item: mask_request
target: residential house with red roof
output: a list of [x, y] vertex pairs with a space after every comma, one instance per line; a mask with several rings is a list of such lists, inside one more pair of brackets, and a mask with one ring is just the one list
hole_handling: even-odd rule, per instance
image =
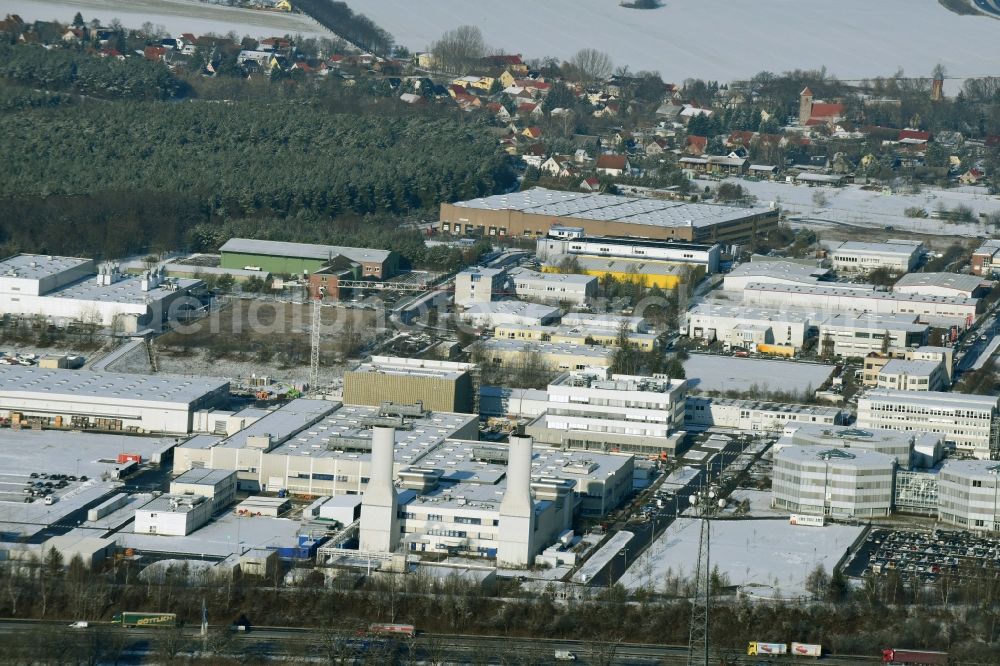
[[900, 131], [896, 140], [900, 143], [910, 145], [924, 145], [932, 140], [932, 134], [929, 132], [907, 128]]
[[146, 46], [143, 52], [144, 58], [151, 61], [164, 61], [167, 50], [164, 46]]
[[620, 176], [631, 170], [630, 164], [626, 155], [605, 154], [598, 157], [595, 165], [597, 172], [603, 174], [611, 176]]
[[707, 149], [708, 139], [707, 137], [694, 135], [688, 135], [685, 140], [685, 147], [684, 152], [690, 155], [697, 156], [703, 155]]
[[598, 178], [594, 177], [589, 177], [580, 182], [578, 188], [586, 192], [598, 192], [600, 189], [600, 182]]

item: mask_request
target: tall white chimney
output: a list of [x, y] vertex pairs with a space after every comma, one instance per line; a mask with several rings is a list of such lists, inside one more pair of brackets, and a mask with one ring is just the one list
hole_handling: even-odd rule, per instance
[[362, 498], [362, 504], [359, 540], [359, 549], [363, 551], [392, 552], [396, 549], [400, 536], [399, 530], [397, 493], [393, 483], [393, 471], [395, 436], [395, 429], [390, 427], [374, 427], [372, 437], [371, 469], [368, 483]]
[[500, 506], [497, 561], [499, 566], [513, 566], [520, 567], [529, 566], [533, 555], [532, 538], [534, 531], [534, 508], [531, 493], [531, 463], [533, 455], [533, 440], [529, 437], [511, 437], [509, 441], [508, 466], [506, 477], [506, 490]]

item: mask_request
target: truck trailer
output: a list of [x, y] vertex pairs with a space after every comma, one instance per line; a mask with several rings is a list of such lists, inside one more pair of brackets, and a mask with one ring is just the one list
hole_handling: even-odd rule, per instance
[[822, 657], [822, 646], [817, 644], [807, 644], [795, 642], [792, 642], [790, 646], [790, 654], [797, 656], [814, 657]]
[[882, 650], [882, 663], [897, 666], [946, 666], [948, 663], [948, 656], [947, 652], [889, 648]]
[[368, 627], [367, 634], [374, 636], [400, 636], [409, 638], [413, 638], [416, 634], [416, 629], [414, 625], [405, 624], [383, 623], [378, 624], [373, 624]]
[[775, 655], [783, 655], [788, 653], [788, 646], [784, 643], [749, 642], [747, 653], [748, 656]]
[[177, 617], [175, 613], [126, 612], [122, 612], [112, 617], [112, 623], [119, 624], [124, 627], [172, 627], [177, 626]]

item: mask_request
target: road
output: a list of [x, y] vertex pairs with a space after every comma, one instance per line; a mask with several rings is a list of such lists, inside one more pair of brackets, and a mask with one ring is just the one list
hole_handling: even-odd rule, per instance
[[[955, 379], [960, 378], [961, 374], [971, 368], [979, 356], [989, 343], [990, 339], [998, 332], [998, 311], [994, 308], [987, 313], [971, 328], [965, 334], [962, 340], [969, 338], [969, 346], [964, 350], [960, 348], [956, 355], [955, 366]], [[986, 334], [987, 340], [979, 339], [982, 334]]]
[[[422, 633], [410, 643], [411, 656], [418, 660], [440, 663], [467, 663], [480, 660], [484, 656], [500, 658], [506, 656], [504, 663], [509, 663], [512, 656], [521, 655], [526, 663], [545, 663], [552, 660], [556, 650], [573, 652], [578, 664], [614, 664], [639, 666], [649, 664], [687, 664], [687, 650], [685, 646], [508, 637]], [[234, 657], [250, 652], [267, 660], [279, 660], [297, 645], [301, 656], [303, 646], [323, 641], [322, 632], [314, 629], [283, 627], [260, 627], [246, 633], [234, 633], [232, 647], [226, 648]], [[165, 629], [143, 628], [123, 629], [109, 625], [108, 630], [126, 632], [131, 640], [125, 647], [124, 654], [128, 663], [148, 663], [155, 654], [157, 636], [164, 634]], [[88, 632], [95, 632], [96, 626], [86, 629], [69, 629], [64, 622], [49, 622], [14, 620], [0, 620], [0, 636], [8, 636], [19, 632], [47, 629], [59, 632], [63, 641], [79, 641], [82, 649]], [[837, 664], [877, 663], [879, 658], [864, 656], [832, 656], [824, 659], [824, 663]], [[737, 664], [759, 664], [761, 660], [738, 655], [734, 650], [729, 652]], [[185, 627], [182, 633], [196, 645], [199, 627]], [[309, 650], [315, 656], [321, 656], [320, 644]], [[189, 653], [195, 660], [200, 655]]]

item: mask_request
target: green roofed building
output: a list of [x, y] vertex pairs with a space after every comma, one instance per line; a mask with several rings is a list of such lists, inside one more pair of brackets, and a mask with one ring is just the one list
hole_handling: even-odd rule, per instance
[[311, 274], [330, 264], [338, 257], [343, 257], [361, 266], [361, 279], [388, 279], [399, 271], [399, 255], [395, 251], [374, 249], [284, 242], [239, 238], [232, 238], [220, 248], [222, 268], [260, 270], [268, 273], [293, 275], [307, 273]]

